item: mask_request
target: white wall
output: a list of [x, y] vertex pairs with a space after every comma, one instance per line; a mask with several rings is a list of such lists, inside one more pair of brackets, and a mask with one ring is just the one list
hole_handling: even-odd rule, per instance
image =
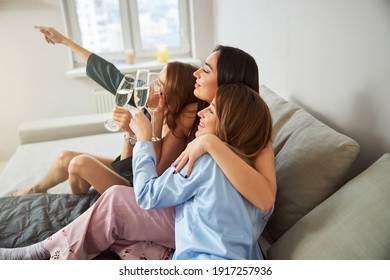
[[53, 26], [64, 32], [64, 28], [60, 6], [60, 1], [19, 0], [17, 1], [0, 1], [0, 36], [1, 40], [0, 61], [0, 112], [1, 116], [0, 125], [0, 161], [6, 161], [15, 150], [18, 145], [17, 128], [22, 121], [91, 113], [92, 109], [89, 94], [95, 85], [86, 78], [76, 79], [67, 78], [65, 73], [71, 67], [67, 48], [61, 45], [57, 46], [48, 45], [39, 32], [34, 29], [34, 25], [44, 25]]
[[328, 125], [358, 141], [361, 146], [361, 152], [351, 172], [354, 175], [367, 167], [384, 153], [390, 151], [390, 131], [388, 123], [390, 118], [390, 0], [313, 0], [309, 1], [293, 0], [214, 0], [214, 20], [215, 42], [240, 47], [252, 54], [259, 64], [261, 82], [283, 97], [300, 105]]
[[[63, 45], [54, 46], [47, 44], [40, 33], [32, 27], [36, 25], [52, 26], [64, 33], [65, 28], [61, 10], [60, 0], [16, 0], [8, 1], [0, 0], [0, 7], [0, 134], [0, 162], [8, 160], [19, 144], [17, 134], [17, 128], [25, 120], [43, 119], [94, 113], [90, 92], [101, 87], [88, 78], [70, 78], [66, 76], [66, 72], [71, 69], [69, 50]], [[195, 37], [204, 36], [203, 40], [197, 40], [195, 53], [197, 58], [204, 60], [213, 48], [212, 28], [212, 2], [208, 0], [196, 0], [190, 5], [194, 9], [193, 20], [195, 24], [193, 32]], [[210, 28], [203, 30], [205, 26]]]
[[[390, 0], [313, 0], [309, 1], [297, 0], [193, 0], [195, 29], [196, 36], [203, 38], [196, 43], [196, 56], [203, 60], [217, 43], [227, 44], [243, 48], [254, 56], [259, 64], [261, 82], [282, 96], [304, 107], [315, 116], [334, 128], [358, 141], [361, 146], [361, 152], [353, 172], [359, 172], [386, 152], [390, 152], [390, 130], [387, 123], [390, 118], [389, 106], [390, 102]], [[23, 120], [48, 118], [91, 113], [92, 109], [89, 93], [98, 86], [87, 78], [67, 78], [65, 72], [71, 68], [67, 47], [48, 45], [32, 26], [36, 24], [53, 26], [64, 32], [64, 27], [59, 0], [19, 0], [15, 1], [0, 1], [0, 161], [7, 160], [18, 146], [17, 127]]]

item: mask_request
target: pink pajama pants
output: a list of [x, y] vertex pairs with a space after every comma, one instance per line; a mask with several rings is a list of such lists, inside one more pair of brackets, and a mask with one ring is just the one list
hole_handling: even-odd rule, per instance
[[123, 259], [165, 259], [170, 257], [175, 246], [174, 230], [175, 226], [175, 207], [151, 210], [143, 210], [136, 204], [133, 188], [125, 186], [112, 186], [102, 194], [95, 204], [74, 221], [44, 241], [44, 245], [51, 254], [51, 259], [91, 259], [95, 257], [105, 250], [110, 248]]

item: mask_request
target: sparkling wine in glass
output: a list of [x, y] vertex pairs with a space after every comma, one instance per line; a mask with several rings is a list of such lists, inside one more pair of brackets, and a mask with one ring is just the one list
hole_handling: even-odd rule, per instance
[[[134, 86], [134, 101], [135, 105], [139, 110], [143, 110], [145, 108], [148, 97], [149, 92], [148, 87], [148, 75], [150, 71], [147, 69], [138, 69], [137, 72], [135, 81]], [[131, 139], [131, 144], [135, 144], [137, 140], [135, 134]]]
[[159, 102], [161, 90], [161, 88], [159, 80], [159, 73], [155, 72], [149, 72], [148, 79], [149, 87], [149, 93], [146, 105], [146, 109], [148, 110], [151, 115], [152, 129], [152, 141], [160, 141], [161, 139], [156, 136], [155, 136], [154, 132], [155, 124], [154, 118], [154, 114], [157, 110]]
[[138, 69], [136, 76], [134, 91], [134, 100], [135, 104], [138, 109], [142, 110], [145, 108], [149, 93], [149, 87], [148, 76], [150, 71], [147, 69]]
[[[133, 75], [128, 74], [123, 77], [123, 78], [118, 88], [117, 89], [115, 97], [115, 102], [117, 106], [122, 107], [126, 106], [132, 96], [135, 83], [135, 80]], [[116, 132], [120, 130], [120, 127], [111, 119], [105, 121], [104, 125], [105, 125], [106, 129], [112, 132]]]

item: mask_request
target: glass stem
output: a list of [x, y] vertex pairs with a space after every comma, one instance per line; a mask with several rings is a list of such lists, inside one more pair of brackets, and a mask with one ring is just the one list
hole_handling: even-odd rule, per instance
[[152, 121], [152, 140], [154, 140], [155, 136], [154, 132], [155, 122], [154, 112], [153, 110], [151, 115]]

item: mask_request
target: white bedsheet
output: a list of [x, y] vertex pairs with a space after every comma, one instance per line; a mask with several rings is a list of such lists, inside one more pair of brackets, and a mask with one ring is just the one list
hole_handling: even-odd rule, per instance
[[[114, 158], [121, 153], [123, 142], [123, 132], [119, 133], [109, 133], [51, 141], [28, 144], [21, 145], [16, 151], [4, 168], [0, 178], [0, 196], [5, 196], [14, 191], [24, 189], [36, 182], [44, 175], [59, 153], [64, 150], [70, 150], [79, 151], [95, 155]], [[51, 189], [49, 193], [69, 193], [69, 186], [67, 181]]]

